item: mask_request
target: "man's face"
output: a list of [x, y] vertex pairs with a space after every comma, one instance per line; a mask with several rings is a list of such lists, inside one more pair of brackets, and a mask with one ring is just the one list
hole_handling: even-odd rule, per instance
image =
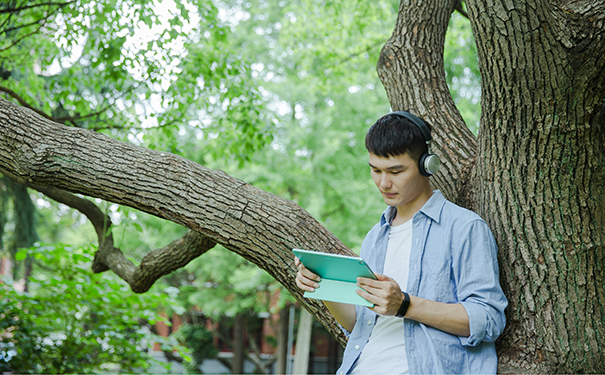
[[409, 205], [413, 205], [428, 184], [427, 178], [420, 174], [417, 162], [406, 153], [402, 155], [395, 156], [391, 156], [387, 158], [380, 157], [370, 153], [369, 156], [369, 163], [373, 180], [383, 196], [384, 201], [387, 205], [396, 207]]

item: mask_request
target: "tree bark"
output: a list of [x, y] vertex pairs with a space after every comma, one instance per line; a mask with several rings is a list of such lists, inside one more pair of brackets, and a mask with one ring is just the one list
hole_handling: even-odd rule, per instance
[[168, 274], [184, 266], [213, 247], [217, 244], [207, 237], [194, 231], [189, 231], [182, 237], [172, 242], [163, 248], [151, 250], [143, 257], [139, 266], [135, 266], [133, 262], [126, 258], [122, 251], [114, 246], [111, 219], [105, 214], [91, 201], [51, 186], [41, 186], [29, 182], [4, 170], [4, 174], [24, 188], [28, 187], [38, 191], [57, 202], [62, 203], [81, 212], [89, 219], [96, 231], [99, 245], [92, 266], [93, 272], [98, 273], [111, 270], [128, 283], [133, 291], [137, 293], [144, 293], [161, 277]]
[[605, 350], [601, 344], [605, 333], [604, 277], [605, 189], [605, 138], [603, 134], [603, 117], [599, 115], [605, 90], [603, 24], [605, 17], [603, 2], [557, 3], [540, 2], [534, 3], [495, 1], [490, 7], [481, 2], [469, 2], [469, 13], [477, 40], [482, 78], [482, 99], [481, 136], [474, 182], [478, 212], [488, 220], [501, 248], [501, 274], [506, 293], [510, 300], [508, 328], [501, 344], [504, 365], [540, 372], [604, 372]]
[[402, 1], [395, 31], [381, 52], [377, 68], [394, 109], [411, 108], [435, 126], [434, 137], [445, 167], [432, 181], [449, 199], [479, 213], [490, 225], [498, 242], [502, 285], [510, 301], [507, 330], [499, 342], [500, 370], [507, 372], [604, 372], [605, 348], [600, 344], [605, 336], [604, 274], [605, 202], [605, 138], [603, 134], [605, 119], [605, 63], [604, 32], [605, 6], [603, 1], [560, 2], [492, 1], [467, 1], [469, 18], [477, 41], [482, 82], [482, 114], [478, 140], [467, 133], [449, 95], [442, 67], [442, 48], [449, 12], [456, 4], [422, 0], [416, 2]]
[[169, 153], [149, 150], [80, 128], [71, 128], [40, 117], [31, 111], [0, 98], [0, 172], [39, 186], [48, 186], [128, 206], [180, 224], [242, 256], [266, 271], [287, 288], [303, 306], [317, 317], [331, 334], [344, 344], [346, 339], [329, 312], [321, 302], [303, 298], [294, 281], [296, 271], [291, 248], [306, 248], [320, 251], [352, 255], [351, 251], [304, 210], [294, 203], [260, 190], [221, 171], [213, 171], [191, 161]]

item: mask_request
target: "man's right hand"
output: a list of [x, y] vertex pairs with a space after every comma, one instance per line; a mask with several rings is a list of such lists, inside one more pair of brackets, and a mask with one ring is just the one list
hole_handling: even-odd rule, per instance
[[321, 280], [319, 276], [315, 274], [305, 267], [299, 259], [295, 256], [295, 265], [297, 266], [298, 270], [296, 277], [296, 283], [299, 288], [306, 291], [313, 292], [319, 287], [318, 282]]
[[[322, 301], [335, 318], [347, 331], [351, 332], [354, 328], [356, 317], [356, 311], [354, 305], [326, 301]], [[315, 274], [305, 267], [299, 259], [295, 256], [295, 265], [297, 266], [298, 270], [296, 277], [296, 284], [301, 290], [312, 292], [319, 287], [318, 282], [321, 280], [319, 276]]]

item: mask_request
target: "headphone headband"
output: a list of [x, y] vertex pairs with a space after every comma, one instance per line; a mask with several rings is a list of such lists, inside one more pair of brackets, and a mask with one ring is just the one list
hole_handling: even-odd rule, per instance
[[435, 154], [431, 154], [430, 147], [432, 139], [430, 131], [425, 122], [416, 116], [406, 111], [394, 111], [386, 115], [395, 115], [407, 119], [411, 122], [416, 125], [423, 135], [427, 146], [427, 152], [420, 157], [418, 164], [420, 173], [424, 176], [428, 177], [438, 172], [440, 164], [440, 158]]
[[429, 129], [426, 125], [421, 119], [414, 115], [406, 111], [395, 111], [388, 114], [389, 115], [396, 115], [400, 117], [403, 117], [409, 120], [417, 126], [420, 130], [425, 138], [425, 142], [430, 142], [432, 139], [431, 134]]

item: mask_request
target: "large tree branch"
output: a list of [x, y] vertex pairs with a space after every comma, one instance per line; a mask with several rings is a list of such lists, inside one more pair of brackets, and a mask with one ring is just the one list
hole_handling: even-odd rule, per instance
[[550, 11], [542, 16], [546, 24], [542, 25], [544, 31], [548, 31], [548, 25], [554, 28], [558, 40], [575, 54], [589, 53], [594, 56], [602, 56], [604, 44], [602, 40], [605, 33], [605, 1], [601, 0], [587, 2], [585, 1], [574, 1], [565, 0], [561, 1], [551, 1], [544, 7]]
[[0, 169], [3, 174], [16, 182], [40, 192], [58, 202], [78, 210], [89, 219], [96, 231], [99, 244], [92, 267], [93, 271], [97, 273], [106, 271], [110, 269], [127, 282], [135, 293], [145, 293], [159, 278], [172, 272], [184, 266], [213, 247], [215, 242], [200, 234], [190, 230], [181, 238], [174, 241], [165, 247], [151, 251], [144, 256], [139, 266], [128, 260], [120, 249], [115, 247], [111, 230], [111, 220], [94, 203], [89, 200], [50, 186], [42, 186], [31, 183], [6, 171]]
[[29, 110], [0, 99], [0, 169], [32, 184], [47, 186], [102, 199], [134, 208], [185, 226], [247, 259], [266, 271], [289, 290], [305, 308], [315, 315], [332, 335], [343, 344], [346, 340], [332, 316], [321, 302], [303, 298], [301, 292], [296, 286], [292, 248], [304, 248], [333, 253], [353, 254], [344, 244], [295, 203], [273, 195], [231, 177], [221, 171], [210, 170], [194, 162], [169, 153], [149, 150], [84, 129], [64, 126], [42, 118]]

